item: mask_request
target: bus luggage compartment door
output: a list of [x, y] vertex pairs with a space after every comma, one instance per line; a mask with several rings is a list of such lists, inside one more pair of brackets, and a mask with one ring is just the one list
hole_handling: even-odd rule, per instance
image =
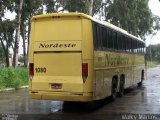
[[83, 92], [83, 87], [82, 72], [81, 68], [82, 68], [81, 52], [38, 52], [34, 53], [34, 76], [32, 82], [32, 90], [39, 91], [53, 91], [72, 92]]

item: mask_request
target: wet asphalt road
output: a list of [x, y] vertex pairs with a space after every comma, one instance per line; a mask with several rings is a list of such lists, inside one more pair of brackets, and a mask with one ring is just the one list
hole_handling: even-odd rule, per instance
[[144, 81], [142, 87], [133, 86], [132, 88], [125, 90], [125, 95], [121, 98], [117, 98], [117, 100], [113, 102], [106, 100], [106, 103], [97, 103], [97, 105], [94, 105], [94, 109], [88, 108], [89, 104], [75, 103], [64, 103], [60, 101], [53, 101], [35, 100], [31, 100], [28, 94], [28, 90], [26, 89], [22, 89], [15, 91], [0, 92], [0, 120], [21, 120], [19, 119], [26, 120], [84, 120], [82, 119], [91, 120], [160, 120], [160, 66], [157, 66], [159, 67], [148, 69], [147, 72], [147, 80]]

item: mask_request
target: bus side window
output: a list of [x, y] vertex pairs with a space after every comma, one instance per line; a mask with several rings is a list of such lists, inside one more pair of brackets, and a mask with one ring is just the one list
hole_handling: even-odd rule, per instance
[[101, 26], [95, 23], [93, 23], [93, 32], [94, 36], [93, 34], [94, 38], [94, 49], [97, 50], [101, 50], [102, 48], [102, 30]]
[[134, 54], [135, 52], [135, 46], [136, 48], [135, 44], [135, 40], [133, 38], [132, 43], [132, 48]]
[[120, 34], [118, 34], [118, 39], [119, 43], [118, 41], [119, 45], [119, 50], [122, 51], [123, 50], [123, 46], [122, 35]]
[[144, 45], [145, 44], [141, 43], [141, 51], [142, 49], [141, 53], [144, 54]]
[[123, 34], [121, 38], [122, 44], [122, 51], [126, 51], [126, 38]]
[[102, 44], [103, 50], [106, 50], [107, 46], [107, 34], [105, 33], [107, 33], [105, 28], [103, 26], [102, 31]]
[[108, 47], [109, 49], [113, 49], [114, 47], [114, 41], [113, 36], [113, 32], [114, 31], [110, 30], [108, 32]]
[[96, 30], [97, 32], [97, 49], [100, 49], [100, 43], [101, 45], [100, 40], [100, 29], [98, 25], [97, 26]]
[[127, 36], [126, 39], [126, 51], [130, 53], [131, 51], [131, 38], [130, 40]]
[[114, 46], [114, 50], [118, 50], [118, 43], [117, 36], [117, 32], [114, 31], [113, 34]]
[[135, 40], [131, 39], [131, 52], [133, 55], [134, 51], [134, 41]]
[[132, 53], [132, 39], [129, 39], [129, 52]]
[[139, 53], [142, 54], [142, 44], [143, 43], [139, 42]]
[[96, 50], [98, 47], [98, 40], [97, 37], [98, 39], [97, 32], [97, 26], [94, 22], [93, 25], [93, 37], [94, 49]]
[[111, 47], [110, 48], [111, 44], [110, 40], [111, 42], [110, 37], [111, 39], [110, 35], [110, 31], [107, 27], [106, 31], [106, 35], [107, 43], [107, 49], [108, 49], [112, 48]]
[[97, 36], [98, 46], [98, 50], [102, 49], [101, 48], [101, 30], [99, 24], [97, 27]]
[[139, 52], [139, 42], [137, 41], [136, 40], [137, 44], [137, 52], [139, 55], [140, 50]]
[[109, 42], [108, 37], [108, 29], [105, 29], [105, 38], [106, 44], [106, 48], [108, 48], [108, 40]]
[[138, 43], [136, 39], [135, 42], [135, 53], [134, 51], [135, 54], [138, 53], [138, 44], [137, 46]]
[[141, 54], [141, 42], [138, 42], [138, 53]]

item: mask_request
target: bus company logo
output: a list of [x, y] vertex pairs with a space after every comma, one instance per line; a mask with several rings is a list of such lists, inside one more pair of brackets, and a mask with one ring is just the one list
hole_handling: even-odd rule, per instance
[[39, 48], [72, 48], [76, 47], [76, 44], [68, 43], [69, 44], [64, 44], [54, 43], [56, 44], [50, 43], [40, 43], [39, 46]]
[[107, 65], [123, 65], [121, 64], [127, 65], [129, 62], [129, 58], [124, 56], [123, 58], [123, 56], [119, 56], [113, 57], [112, 55], [108, 54], [106, 54], [106, 60], [108, 61], [105, 61], [109, 64]]

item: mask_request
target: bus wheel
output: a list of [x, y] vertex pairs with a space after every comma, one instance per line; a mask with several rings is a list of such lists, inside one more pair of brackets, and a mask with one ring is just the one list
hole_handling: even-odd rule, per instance
[[125, 80], [124, 76], [121, 76], [120, 79], [119, 91], [118, 96], [120, 97], [124, 96], [124, 88]]
[[138, 87], [141, 87], [142, 86], [142, 82], [139, 82], [138, 85]]
[[117, 82], [116, 77], [113, 77], [112, 81], [112, 85], [111, 92], [112, 92], [111, 97], [111, 101], [115, 101], [115, 100], [117, 96]]

